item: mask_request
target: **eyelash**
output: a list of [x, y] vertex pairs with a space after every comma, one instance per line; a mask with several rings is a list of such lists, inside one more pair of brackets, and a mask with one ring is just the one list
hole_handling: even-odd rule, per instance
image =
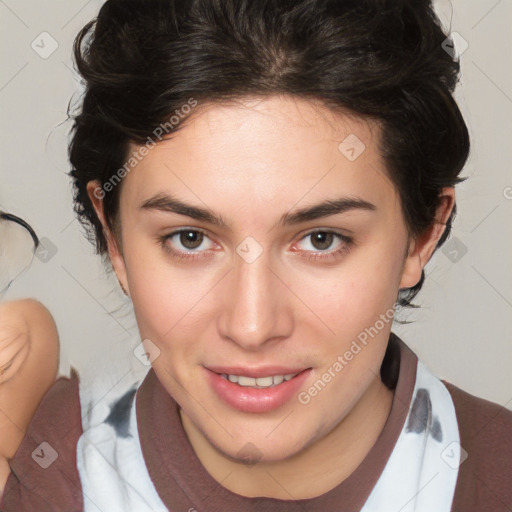
[[[341, 247], [329, 252], [325, 251], [318, 253], [312, 253], [307, 256], [300, 256], [308, 259], [308, 261], [316, 261], [320, 260], [324, 261], [337, 259], [349, 251], [354, 243], [353, 238], [333, 231], [317, 229], [305, 234], [300, 240], [301, 241], [309, 236], [318, 233], [331, 234], [338, 238], [343, 243]], [[175, 236], [183, 232], [188, 232], [201, 233], [205, 236], [207, 236], [206, 232], [198, 228], [190, 229], [186, 228], [171, 232], [171, 233], [160, 238], [159, 240], [164, 250], [174, 258], [180, 260], [184, 259], [195, 260], [206, 257], [205, 252], [207, 251], [193, 252], [178, 251], [166, 243]]]

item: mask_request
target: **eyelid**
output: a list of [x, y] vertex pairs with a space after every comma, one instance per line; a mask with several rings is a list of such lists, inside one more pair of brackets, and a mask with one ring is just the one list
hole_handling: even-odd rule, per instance
[[[348, 241], [353, 239], [352, 231], [346, 230], [341, 230], [336, 228], [328, 227], [321, 227], [317, 228], [308, 229], [297, 237], [298, 241], [300, 241], [309, 236], [315, 233], [329, 233], [339, 237], [344, 240]], [[345, 234], [343, 231], [349, 232], [351, 234]]]
[[306, 236], [319, 232], [336, 234], [342, 237], [350, 238], [350, 235], [346, 235], [341, 231], [347, 231], [345, 232], [353, 233], [353, 232], [346, 229], [342, 230], [330, 227], [318, 227], [320, 228], [315, 228], [309, 229], [299, 238], [300, 240]]

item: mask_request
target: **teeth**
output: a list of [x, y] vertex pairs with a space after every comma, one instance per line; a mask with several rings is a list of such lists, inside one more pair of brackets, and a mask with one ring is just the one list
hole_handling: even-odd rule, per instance
[[270, 376], [258, 378], [255, 378], [244, 376], [221, 374], [222, 377], [228, 380], [233, 383], [236, 383], [241, 386], [245, 387], [266, 388], [275, 386], [280, 384], [284, 381], [289, 381], [298, 374], [295, 373], [291, 373], [293, 374]]
[[242, 386], [250, 386], [254, 387], [256, 384], [256, 379], [254, 378], [242, 376], [238, 376], [238, 384]]
[[280, 375], [276, 376], [274, 376], [273, 379], [274, 384], [281, 384], [284, 380], [284, 376]]
[[273, 377], [271, 376], [267, 377], [259, 378], [256, 379], [256, 384], [261, 387], [268, 387], [272, 385], [273, 385]]

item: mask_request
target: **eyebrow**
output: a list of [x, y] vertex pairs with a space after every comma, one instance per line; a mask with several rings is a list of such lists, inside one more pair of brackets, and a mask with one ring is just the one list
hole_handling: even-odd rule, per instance
[[[341, 197], [334, 199], [326, 200], [317, 204], [283, 214], [275, 226], [290, 226], [354, 210], [376, 211], [377, 207], [373, 204], [361, 198], [352, 196], [353, 197]], [[153, 197], [142, 202], [139, 209], [149, 211], [153, 210], [179, 214], [220, 227], [231, 229], [228, 224], [222, 217], [217, 215], [210, 209], [187, 204], [169, 195], [163, 194], [158, 194]]]

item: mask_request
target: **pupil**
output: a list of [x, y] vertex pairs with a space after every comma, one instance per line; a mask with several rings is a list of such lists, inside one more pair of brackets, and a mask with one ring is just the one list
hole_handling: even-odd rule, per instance
[[312, 242], [316, 249], [323, 250], [321, 249], [326, 249], [332, 244], [333, 234], [331, 233], [322, 232], [318, 232], [313, 235]]
[[183, 231], [180, 235], [180, 241], [185, 247], [189, 249], [194, 249], [201, 245], [203, 235], [199, 232], [191, 231]]

